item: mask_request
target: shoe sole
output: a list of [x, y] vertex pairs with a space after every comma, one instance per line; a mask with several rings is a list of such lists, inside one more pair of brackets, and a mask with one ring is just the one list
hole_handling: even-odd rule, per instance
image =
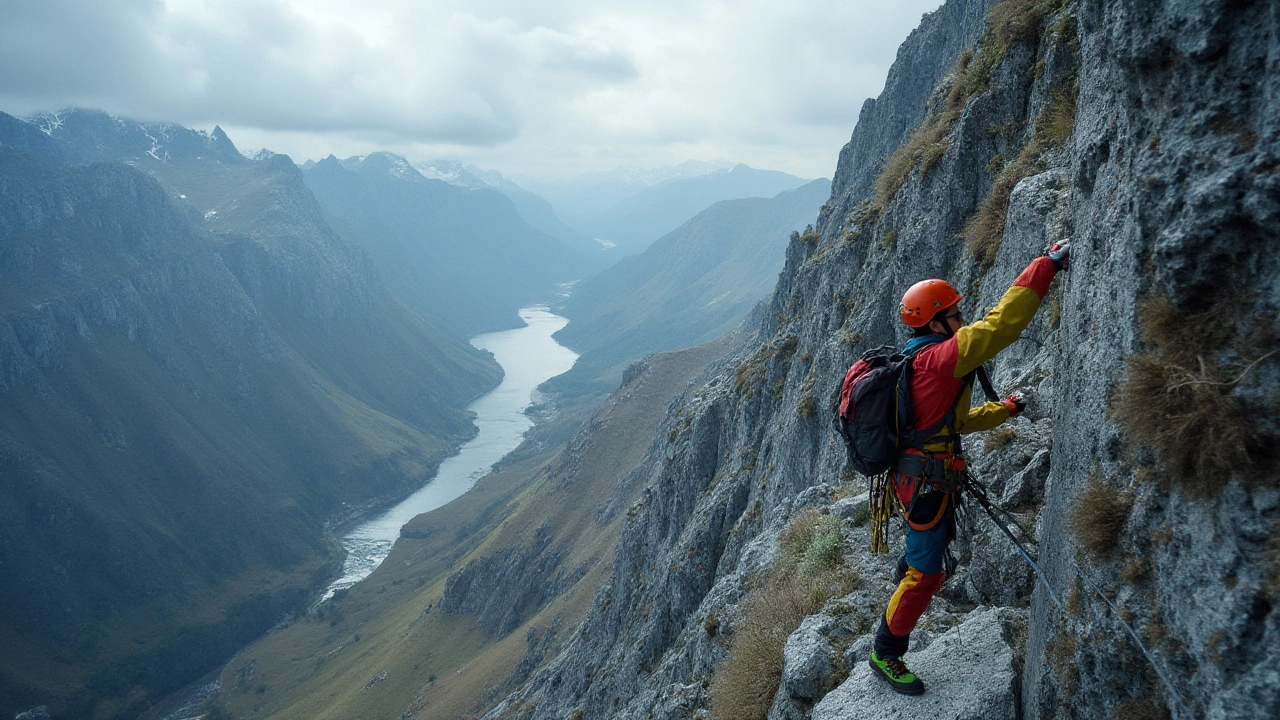
[[889, 684], [897, 692], [904, 695], [917, 696], [923, 694], [925, 690], [923, 683], [914, 688], [902, 685], [894, 681], [886, 675], [882, 669], [873, 661], [868, 658], [868, 663], [876, 676]]

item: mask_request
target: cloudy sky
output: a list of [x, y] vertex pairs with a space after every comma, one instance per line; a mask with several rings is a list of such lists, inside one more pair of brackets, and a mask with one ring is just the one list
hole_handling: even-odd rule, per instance
[[517, 175], [550, 177], [627, 165], [652, 167], [690, 160], [729, 160], [810, 177], [829, 176], [865, 99], [879, 93], [899, 43], [940, 0], [831, 0], [582, 2], [571, 0], [147, 0], [0, 0], [0, 110], [19, 116], [76, 104], [147, 120], [167, 120], [207, 130], [220, 123], [241, 149], [266, 147], [299, 160], [390, 150], [417, 159], [452, 158]]

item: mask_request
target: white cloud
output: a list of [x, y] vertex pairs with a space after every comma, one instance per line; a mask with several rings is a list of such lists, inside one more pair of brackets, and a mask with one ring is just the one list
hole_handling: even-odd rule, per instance
[[510, 171], [544, 174], [628, 164], [657, 165], [689, 159], [728, 159], [810, 175], [828, 174], [865, 98], [878, 93], [898, 43], [939, 0], [742, 2], [703, 0], [625, 4], [556, 0], [535, 4], [505, 0], [379, 1], [295, 0], [17, 0], [0, 6], [0, 109], [17, 114], [76, 104], [143, 118], [171, 120], [198, 127], [222, 124], [241, 147], [264, 146], [302, 158], [386, 148], [416, 156], [447, 155]]

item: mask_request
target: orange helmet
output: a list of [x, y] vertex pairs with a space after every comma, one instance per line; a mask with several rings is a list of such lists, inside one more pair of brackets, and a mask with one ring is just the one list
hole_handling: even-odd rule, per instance
[[903, 296], [900, 307], [900, 312], [905, 325], [914, 328], [924, 327], [939, 311], [957, 304], [963, 297], [954, 287], [944, 280], [936, 279], [927, 279], [914, 284]]

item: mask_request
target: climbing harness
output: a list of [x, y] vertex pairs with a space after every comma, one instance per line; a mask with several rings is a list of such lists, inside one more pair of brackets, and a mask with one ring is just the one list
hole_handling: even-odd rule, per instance
[[[986, 487], [960, 459], [959, 467], [953, 467], [959, 485], [949, 491], [954, 498], [953, 513], [961, 510], [961, 499], [966, 495], [973, 498], [995, 525], [1013, 544], [1023, 559], [1032, 568], [1050, 600], [1071, 624], [1082, 623], [1066, 607], [1028, 546], [1035, 544], [1032, 534], [1008, 511], [1003, 509], [990, 498]], [[868, 502], [870, 521], [871, 547], [873, 554], [888, 553], [888, 528], [896, 503], [906, 522], [916, 497], [913, 493], [912, 502], [904, 506], [893, 490], [892, 475], [907, 469], [907, 474], [919, 478], [916, 491], [935, 474], [942, 475], [929, 463], [940, 459], [920, 456], [906, 456], [911, 458], [905, 468], [900, 464], [870, 478]], [[1074, 559], [1068, 559], [1071, 569], [1105, 604], [1157, 675], [1174, 703], [1190, 716], [1194, 715], [1171, 680], [1160, 667], [1137, 633], [1099, 586], [1087, 576]], [[979, 366], [974, 374], [987, 399], [994, 402], [1000, 401], [984, 367]], [[948, 576], [954, 571], [955, 561], [948, 548], [946, 572]]]

